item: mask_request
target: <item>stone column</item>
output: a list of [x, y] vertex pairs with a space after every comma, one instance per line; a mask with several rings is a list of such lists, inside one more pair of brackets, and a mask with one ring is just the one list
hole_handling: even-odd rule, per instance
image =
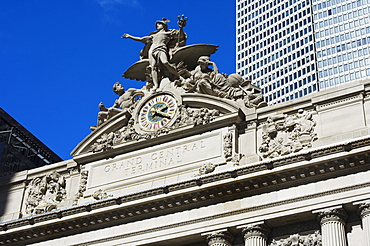
[[345, 222], [348, 216], [344, 210], [339, 207], [331, 208], [314, 212], [314, 213], [318, 213], [318, 217], [320, 221], [321, 226], [322, 240], [322, 246], [347, 246], [347, 242], [345, 228]]
[[204, 235], [209, 246], [232, 246], [232, 243], [234, 239], [234, 235], [227, 229], [221, 229], [223, 230], [214, 231], [201, 234], [203, 237]]
[[362, 219], [362, 227], [364, 235], [365, 243], [366, 246], [370, 246], [370, 202], [366, 203], [363, 203], [359, 204], [360, 214], [360, 215]]
[[237, 229], [240, 229], [244, 238], [245, 242], [245, 246], [267, 246], [267, 242], [269, 231], [270, 233], [270, 228], [263, 222], [257, 222], [259, 223], [247, 224], [249, 225], [238, 226]]

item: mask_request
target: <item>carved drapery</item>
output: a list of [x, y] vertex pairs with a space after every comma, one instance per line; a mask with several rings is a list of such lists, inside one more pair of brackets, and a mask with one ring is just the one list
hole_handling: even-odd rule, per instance
[[245, 242], [245, 246], [267, 246], [267, 243], [268, 235], [270, 231], [269, 227], [262, 222], [260, 223], [252, 224], [238, 227], [238, 229], [241, 229], [243, 237]]
[[203, 237], [205, 235], [208, 246], [232, 246], [232, 242], [234, 241], [234, 236], [230, 231], [226, 230], [219, 230], [221, 231], [216, 231], [202, 234]]
[[335, 208], [336, 209], [330, 209], [317, 213], [320, 221], [322, 234], [322, 246], [347, 246], [347, 242], [345, 228], [345, 222], [347, 218], [347, 213], [343, 209], [339, 209]]
[[360, 215], [362, 220], [362, 225], [364, 236], [366, 246], [370, 246], [370, 203], [361, 203], [359, 207], [360, 211]]

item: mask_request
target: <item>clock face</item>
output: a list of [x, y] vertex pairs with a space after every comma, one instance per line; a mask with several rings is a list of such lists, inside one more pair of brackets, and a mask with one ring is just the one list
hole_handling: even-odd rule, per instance
[[143, 130], [150, 131], [154, 131], [163, 127], [167, 125], [171, 120], [176, 113], [177, 105], [176, 99], [172, 96], [168, 94], [161, 94], [163, 95], [158, 95], [148, 100], [139, 111], [138, 121], [140, 126]]

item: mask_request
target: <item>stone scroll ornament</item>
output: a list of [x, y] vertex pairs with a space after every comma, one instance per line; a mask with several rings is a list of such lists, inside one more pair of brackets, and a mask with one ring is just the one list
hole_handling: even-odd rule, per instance
[[32, 180], [28, 185], [26, 191], [25, 207], [24, 211], [26, 215], [33, 215], [51, 211], [51, 210], [56, 209], [59, 203], [65, 200], [66, 196], [65, 183], [65, 178], [57, 172], [52, 172], [42, 177], [38, 177]]
[[315, 233], [307, 235], [303, 235], [295, 234], [283, 239], [277, 240], [273, 239], [269, 246], [322, 246], [322, 239], [321, 235], [319, 231], [316, 231]]
[[262, 127], [262, 136], [263, 140], [259, 148], [260, 156], [265, 159], [277, 157], [293, 153], [307, 148], [312, 147], [312, 142], [317, 139], [317, 135], [314, 131], [316, 123], [312, 118], [312, 114], [309, 112], [301, 109], [294, 115], [290, 116], [283, 114], [268, 117], [267, 122]]

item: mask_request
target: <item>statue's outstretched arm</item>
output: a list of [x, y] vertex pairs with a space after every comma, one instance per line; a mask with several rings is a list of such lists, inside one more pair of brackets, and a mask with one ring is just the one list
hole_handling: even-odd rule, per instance
[[146, 43], [150, 42], [151, 38], [150, 36], [140, 37], [135, 37], [131, 35], [127, 34], [124, 34], [120, 37], [123, 38], [129, 38], [133, 40], [138, 41], [145, 43]]

